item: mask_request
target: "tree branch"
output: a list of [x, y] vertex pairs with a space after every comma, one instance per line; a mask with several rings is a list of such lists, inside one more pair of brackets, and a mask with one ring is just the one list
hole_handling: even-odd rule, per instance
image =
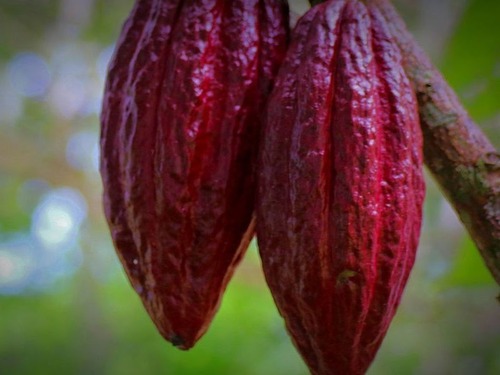
[[[494, 278], [500, 285], [500, 154], [470, 117], [459, 101], [456, 94], [407, 30], [405, 24], [389, 0], [368, 0], [367, 3], [376, 7], [385, 17], [391, 33], [402, 52], [404, 68], [414, 87], [418, 101], [420, 120], [424, 138], [424, 150], [425, 162], [472, 237]], [[323, 1], [309, 1], [313, 5]]]

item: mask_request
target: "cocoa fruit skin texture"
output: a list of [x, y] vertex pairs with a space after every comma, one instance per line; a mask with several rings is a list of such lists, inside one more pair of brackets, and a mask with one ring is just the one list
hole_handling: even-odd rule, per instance
[[220, 0], [138, 0], [124, 26], [109, 68], [101, 118], [101, 172], [104, 188], [104, 209], [116, 250], [129, 279], [161, 334], [180, 349], [189, 349], [203, 335], [217, 310], [223, 292], [254, 233], [255, 164], [264, 104], [286, 50], [288, 38], [288, 7], [285, 1], [239, 0], [229, 2]]
[[292, 34], [291, 45], [276, 80], [261, 141], [257, 206], [257, 237], [266, 279], [291, 338], [313, 374], [363, 375], [373, 360], [395, 313], [414, 262], [420, 231], [425, 187], [422, 172], [422, 138], [414, 94], [402, 67], [400, 51], [392, 41], [383, 17], [374, 7], [355, 0], [333, 0], [313, 7], [299, 21]]

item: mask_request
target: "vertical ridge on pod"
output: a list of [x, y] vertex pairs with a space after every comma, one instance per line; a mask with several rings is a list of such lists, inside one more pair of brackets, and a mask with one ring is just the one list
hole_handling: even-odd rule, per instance
[[[125, 192], [126, 188], [122, 175], [126, 170], [125, 164], [129, 155], [124, 150], [124, 133], [126, 129], [131, 127], [131, 117], [136, 116], [139, 107], [134, 99], [142, 95], [142, 87], [136, 86], [138, 70], [145, 68], [144, 63], [149, 62], [146, 66], [154, 71], [159, 64], [158, 60], [148, 60], [146, 54], [161, 55], [163, 47], [157, 45], [153, 48], [148, 42], [150, 38], [148, 31], [155, 22], [164, 25], [156, 39], [167, 40], [179, 1], [164, 2], [151, 0], [142, 0], [137, 2], [130, 16], [125, 24], [112, 60], [109, 67], [101, 117], [101, 154], [100, 169], [103, 180], [104, 192], [103, 196], [105, 212], [112, 234], [115, 247], [120, 250], [118, 254], [136, 291], [140, 294], [145, 292], [144, 287], [146, 271], [146, 264], [142, 261], [143, 255], [136, 245], [136, 228], [130, 224], [127, 209], [130, 204], [131, 195]], [[134, 129], [128, 129], [129, 134]]]
[[[381, 135], [382, 126], [379, 114], [380, 97], [375, 84], [375, 75], [376, 65], [374, 53], [371, 47], [371, 20], [365, 7], [358, 1], [349, 1], [342, 15], [340, 42], [336, 73], [335, 106], [331, 122], [334, 156], [333, 168], [335, 177], [332, 187], [334, 199], [329, 207], [333, 225], [330, 229], [333, 252], [331, 271], [336, 277], [334, 294], [336, 299], [343, 302], [336, 304], [333, 308], [336, 324], [331, 324], [332, 334], [336, 339], [337, 345], [351, 348], [350, 357], [355, 361], [359, 356], [359, 342], [367, 319], [369, 302], [373, 293], [372, 283], [376, 278], [376, 270], [372, 261], [377, 257], [380, 222], [380, 172], [383, 159], [381, 148]], [[329, 367], [337, 365], [332, 357]], [[346, 365], [344, 371], [351, 371]], [[352, 320], [356, 316], [355, 325]]]
[[[275, 202], [279, 200], [282, 204], [287, 206], [291, 203], [287, 195], [278, 195], [284, 192], [285, 186], [278, 185], [286, 182], [286, 177], [289, 173], [289, 155], [285, 151], [279, 159], [271, 152], [267, 152], [265, 145], [280, 145], [276, 149], [284, 150], [289, 144], [291, 136], [290, 126], [297, 114], [296, 100], [297, 90], [297, 72], [301, 64], [301, 58], [306, 48], [308, 32], [317, 13], [317, 9], [313, 9], [298, 21], [291, 39], [287, 56], [293, 56], [297, 58], [285, 58], [278, 75], [282, 78], [276, 82], [268, 103], [274, 103], [273, 96], [279, 96], [282, 106], [267, 105], [267, 118], [278, 118], [284, 120], [275, 123], [276, 127], [271, 134], [266, 128], [268, 123], [263, 128], [259, 158], [259, 165], [274, 165], [274, 176], [268, 175], [264, 180], [261, 175], [262, 169], [258, 171], [259, 177], [257, 199], [260, 200], [264, 199], [268, 202]], [[278, 227], [273, 224], [278, 221], [283, 222], [285, 210], [279, 209], [266, 211], [267, 219], [266, 223], [271, 226], [267, 229], [278, 235], [268, 240], [276, 239], [284, 242], [280, 244], [288, 247], [290, 240], [285, 234], [287, 227], [283, 226]], [[310, 345], [309, 339], [304, 326], [301, 321], [288, 321], [285, 323], [293, 325], [292, 330], [301, 332], [300, 338], [304, 341], [304, 345]], [[287, 274], [293, 274], [293, 262], [281, 263], [279, 258], [271, 256], [267, 259], [276, 267], [287, 267]], [[282, 303], [295, 303], [290, 297], [293, 294], [284, 292], [281, 296], [273, 293], [273, 297], [278, 305]], [[261, 213], [257, 212], [257, 228], [263, 223], [258, 221]], [[293, 288], [294, 284], [288, 284], [289, 288]], [[273, 243], [273, 246], [277, 246], [281, 243]], [[263, 207], [263, 203], [257, 206]], [[276, 233], [277, 229], [281, 233]]]

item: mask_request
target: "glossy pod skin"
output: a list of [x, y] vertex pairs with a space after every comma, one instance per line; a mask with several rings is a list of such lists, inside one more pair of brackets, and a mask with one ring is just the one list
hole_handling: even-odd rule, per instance
[[300, 19], [292, 35], [291, 44], [270, 98], [267, 120], [261, 143], [257, 213], [257, 236], [266, 279], [293, 341], [313, 374], [363, 375], [376, 355], [398, 305], [414, 261], [420, 232], [424, 191], [422, 171], [422, 140], [414, 94], [402, 68], [400, 52], [392, 41], [383, 18], [375, 8], [355, 0], [332, 0], [314, 7]]
[[104, 208], [116, 250], [130, 280], [159, 331], [168, 340], [181, 349], [189, 349], [205, 332], [217, 309], [224, 289], [248, 245], [254, 231], [253, 221], [256, 153], [264, 105], [275, 75], [285, 54], [288, 36], [288, 7], [285, 1], [255, 0], [185, 0], [138, 0], [124, 27], [108, 72], [101, 121], [101, 171], [104, 188]]

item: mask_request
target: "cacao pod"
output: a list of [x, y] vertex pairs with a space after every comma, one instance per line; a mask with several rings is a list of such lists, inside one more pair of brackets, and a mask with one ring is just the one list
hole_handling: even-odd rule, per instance
[[269, 100], [267, 120], [261, 141], [257, 206], [257, 236], [266, 279], [294, 343], [314, 374], [364, 374], [374, 358], [398, 305], [414, 261], [420, 231], [424, 190], [422, 170], [422, 139], [414, 94], [401, 65], [401, 55], [391, 38], [384, 20], [375, 8], [356, 0], [331, 0], [310, 9], [299, 21], [292, 34], [291, 45], [277, 77], [275, 87]]
[[104, 208], [116, 250], [130, 280], [155, 324], [163, 336], [181, 349], [191, 348], [206, 330], [218, 307], [221, 296], [254, 231], [252, 220], [254, 207], [256, 154], [264, 104], [279, 66], [285, 54], [288, 35], [288, 7], [285, 1], [233, 0], [138, 0], [122, 31], [108, 73], [101, 118], [101, 171], [104, 188]]

